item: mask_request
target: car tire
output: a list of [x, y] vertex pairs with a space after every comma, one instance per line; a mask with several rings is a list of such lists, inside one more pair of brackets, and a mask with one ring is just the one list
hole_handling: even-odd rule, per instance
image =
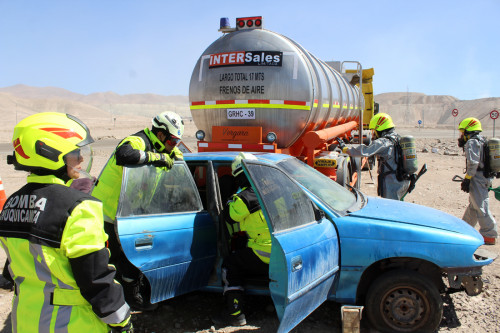
[[375, 281], [370, 287], [366, 298], [365, 307], [367, 316], [370, 323], [374, 328], [382, 332], [405, 332], [409, 333], [422, 332], [434, 332], [438, 327], [441, 321], [443, 312], [443, 304], [442, 299], [437, 288], [428, 277], [414, 271], [406, 270], [394, 270], [386, 273], [379, 277]]

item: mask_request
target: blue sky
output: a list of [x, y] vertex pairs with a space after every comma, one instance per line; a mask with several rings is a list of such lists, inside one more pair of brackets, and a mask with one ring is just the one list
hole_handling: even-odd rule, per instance
[[121, 94], [136, 93], [152, 93], [166, 95], [188, 95], [190, 77], [197, 60], [206, 48], [222, 34], [218, 30], [220, 17], [228, 17], [233, 27], [236, 17], [263, 16], [265, 28], [292, 38], [321, 60], [359, 60], [365, 68], [373, 67], [375, 71], [374, 82], [375, 94], [387, 92], [419, 92], [431, 95], [451, 95], [464, 100], [500, 96], [500, 0], [431, 0], [408, 1], [382, 0], [269, 1], [151, 0], [31, 0], [0, 0], [0, 87], [22, 84], [41, 87], [49, 86], [58, 87], [82, 94], [111, 91]]

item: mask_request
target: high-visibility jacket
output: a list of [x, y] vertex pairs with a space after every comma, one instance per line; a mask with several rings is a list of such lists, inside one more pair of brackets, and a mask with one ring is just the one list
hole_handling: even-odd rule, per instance
[[249, 187], [248, 188], [244, 188], [238, 193], [233, 195], [232, 200], [228, 202], [229, 214], [229, 219], [231, 223], [237, 223], [239, 227], [239, 230], [246, 233], [249, 239], [247, 245], [264, 263], [270, 263], [270, 258], [272, 241], [268, 226], [253, 188]]
[[[103, 205], [104, 215], [105, 220], [109, 222], [115, 221], [122, 180], [123, 170], [123, 165], [131, 165], [148, 164], [148, 159], [147, 152], [160, 152], [155, 149], [152, 137], [154, 135], [149, 129], [145, 129], [134, 134], [134, 135], [127, 137], [120, 142], [103, 169], [99, 177], [97, 182], [92, 191], [92, 195], [102, 201]], [[182, 152], [175, 146], [170, 154], [171, 158], [182, 159]]]
[[[152, 150], [152, 146], [150, 141], [145, 134], [143, 130], [131, 136], [127, 137], [121, 141], [111, 156], [98, 178], [97, 183], [92, 191], [92, 195], [102, 201], [103, 205], [104, 216], [107, 221], [112, 221], [115, 219], [123, 174], [123, 164], [117, 164], [117, 156], [116, 152], [118, 148], [127, 143], [135, 150], [145, 152]], [[141, 163], [141, 159], [140, 155], [137, 164]], [[145, 153], [142, 162], [146, 159]]]
[[122, 322], [130, 316], [130, 309], [124, 299], [123, 290], [120, 284], [114, 280], [116, 269], [108, 264], [109, 252], [105, 245], [107, 236], [103, 228], [102, 203], [89, 195], [64, 185], [64, 181], [54, 176], [38, 176], [33, 174], [28, 176], [28, 183], [9, 197], [0, 216], [0, 240], [9, 260], [9, 270], [15, 282], [15, 292], [12, 309], [12, 332], [109, 332], [108, 324], [116, 324]]

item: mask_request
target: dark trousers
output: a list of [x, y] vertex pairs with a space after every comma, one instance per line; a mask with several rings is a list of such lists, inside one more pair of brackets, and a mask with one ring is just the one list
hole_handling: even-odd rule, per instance
[[116, 233], [114, 224], [105, 222], [104, 225], [104, 229], [108, 236], [108, 247], [111, 254], [110, 259], [110, 263], [116, 267], [117, 271], [117, 279], [121, 281], [124, 277], [130, 279], [137, 280], [141, 274], [139, 270], [129, 262], [122, 250], [119, 243]]
[[231, 287], [244, 286], [245, 278], [250, 275], [255, 276], [263, 276], [268, 275], [269, 265], [265, 263], [249, 248], [243, 248], [231, 252], [229, 256], [224, 259], [222, 266], [222, 268], [226, 270], [226, 279], [227, 283], [226, 287]]
[[12, 278], [8, 269], [9, 262], [8, 259], [6, 259], [2, 273], [2, 274], [4, 278], [12, 283], [14, 283], [13, 279]]

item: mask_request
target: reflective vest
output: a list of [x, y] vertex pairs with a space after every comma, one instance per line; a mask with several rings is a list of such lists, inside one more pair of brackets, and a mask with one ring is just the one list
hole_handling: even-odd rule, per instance
[[[110, 222], [115, 219], [116, 215], [120, 192], [123, 172], [123, 166], [117, 165], [115, 152], [114, 152], [103, 169], [96, 185], [92, 191], [92, 196], [102, 201], [103, 205], [104, 217], [106, 221]], [[122, 140], [117, 147], [117, 148], [127, 142], [135, 149], [145, 151], [152, 151], [151, 144], [144, 131], [141, 131]]]
[[12, 305], [12, 332], [109, 332], [108, 324], [118, 323], [129, 317], [129, 308], [124, 300], [122, 287], [114, 279], [115, 269], [108, 265], [109, 253], [105, 246], [107, 236], [103, 229], [102, 208], [101, 203], [88, 195], [65, 186], [63, 181], [53, 176], [44, 176], [30, 175], [26, 185], [9, 197], [0, 216], [0, 240], [10, 262], [9, 269], [16, 287]]
[[269, 229], [261, 208], [253, 189], [249, 187], [234, 195], [231, 202], [229, 202], [229, 214], [232, 220], [239, 223], [239, 229], [247, 234], [249, 239], [247, 245], [263, 262], [269, 264], [272, 244]]

